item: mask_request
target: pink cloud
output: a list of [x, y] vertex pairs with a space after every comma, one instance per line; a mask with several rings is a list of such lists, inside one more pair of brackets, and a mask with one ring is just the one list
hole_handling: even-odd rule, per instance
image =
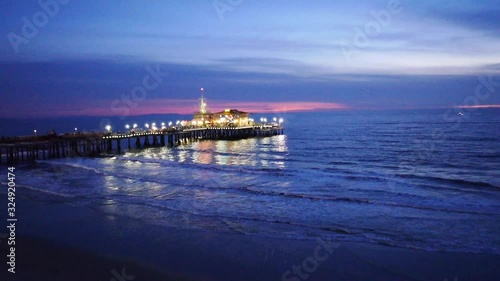
[[469, 108], [473, 109], [488, 108], [500, 108], [500, 104], [492, 104], [490, 105], [467, 105], [457, 106], [457, 108], [462, 108], [466, 109]]
[[[197, 111], [198, 100], [184, 99], [156, 99], [138, 102], [136, 107], [125, 106], [125, 103], [119, 103], [112, 106], [113, 101], [103, 101], [102, 105], [90, 104], [82, 102], [77, 102], [70, 104], [42, 104], [35, 107], [28, 108], [23, 106], [13, 106], [2, 111], [1, 117], [17, 117], [30, 118], [72, 116], [134, 116], [152, 114], [191, 114]], [[208, 103], [209, 110], [213, 112], [221, 111], [227, 108], [237, 109], [250, 112], [260, 112], [264, 113], [271, 112], [312, 111], [323, 110], [337, 110], [348, 109], [348, 107], [342, 104], [329, 102], [301, 102], [297, 101], [289, 102], [265, 102], [243, 101], [238, 102], [210, 100]]]
[[347, 106], [342, 104], [329, 102], [315, 102], [295, 101], [293, 102], [239, 102], [235, 103], [231, 102], [223, 102], [217, 103], [217, 107], [220, 111], [225, 108], [236, 108], [244, 111], [253, 112], [281, 112], [304, 111], [327, 110], [337, 110], [348, 109]]

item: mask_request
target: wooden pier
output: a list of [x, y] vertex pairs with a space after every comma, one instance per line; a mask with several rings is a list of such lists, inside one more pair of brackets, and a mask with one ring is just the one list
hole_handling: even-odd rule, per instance
[[166, 146], [173, 146], [195, 141], [206, 140], [235, 140], [256, 137], [266, 137], [283, 134], [283, 128], [272, 126], [248, 126], [250, 127], [201, 128], [178, 130], [166, 130], [153, 132], [151, 131], [146, 132], [114, 134], [108, 133], [89, 133], [67, 134], [56, 136], [46, 136], [18, 137], [0, 142], [0, 165], [12, 165], [33, 162], [37, 160], [72, 157], [93, 157], [105, 154], [120, 153], [125, 149], [129, 150], [133, 148], [138, 149], [142, 148]]

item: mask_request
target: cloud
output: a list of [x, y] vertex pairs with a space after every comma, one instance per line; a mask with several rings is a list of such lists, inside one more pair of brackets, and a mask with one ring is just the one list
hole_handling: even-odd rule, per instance
[[486, 104], [484, 105], [468, 105], [456, 106], [456, 108], [470, 109], [474, 109], [491, 108], [500, 108], [500, 104]]
[[470, 28], [480, 30], [490, 35], [498, 37], [500, 36], [500, 10], [498, 10], [498, 3], [496, 3], [495, 6], [488, 7], [487, 9], [470, 9], [466, 10], [458, 9], [432, 9], [429, 11], [432, 16], [451, 23]]
[[[254, 70], [231, 70], [231, 66], [241, 64], [265, 67], [275, 64], [298, 69], [308, 67], [292, 60], [253, 57], [255, 58], [225, 59], [211, 66], [201, 65], [159, 64], [162, 71], [170, 73], [157, 88], [148, 92], [146, 99], [130, 110], [131, 115], [158, 113], [190, 113], [195, 111], [200, 87], [204, 87], [210, 105], [218, 110], [227, 107], [233, 107], [254, 112], [261, 111], [287, 111], [351, 109], [355, 108], [376, 109], [420, 108], [442, 106], [461, 103], [465, 97], [473, 94], [478, 82], [476, 72], [471, 72], [471, 75], [437, 75], [439, 68], [425, 75], [395, 74], [374, 74], [338, 73], [303, 75], [276, 73]], [[25, 117], [34, 118], [53, 115], [62, 116], [92, 115], [107, 116], [123, 112], [113, 112], [112, 103], [130, 95], [133, 88], [142, 84], [142, 79], [147, 73], [144, 67], [158, 65], [152, 61], [135, 62], [119, 62], [108, 60], [81, 61], [77, 60], [62, 61], [10, 63], [0, 63], [0, 68], [10, 70], [3, 73], [0, 82], [3, 101], [0, 105], [0, 117]], [[483, 65], [484, 73], [494, 74], [499, 73], [497, 64]], [[492, 95], [488, 104], [500, 104], [499, 97]], [[498, 81], [498, 74], [493, 80]]]
[[238, 57], [236, 58], [229, 58], [216, 60], [210, 68], [219, 70], [237, 72], [276, 74], [283, 74], [306, 77], [313, 75], [318, 75], [325, 71], [323, 68], [295, 60], [270, 57]]
[[[349, 108], [345, 105], [337, 103], [327, 102], [295, 101], [272, 102], [264, 101], [236, 101], [210, 100], [209, 107], [210, 111], [215, 112], [221, 111], [227, 108], [236, 109], [253, 113], [275, 113], [296, 112], [326, 110], [344, 110]], [[120, 116], [125, 111], [112, 109], [109, 101], [103, 101], [90, 107], [86, 104], [81, 103], [63, 104], [39, 104], [38, 106], [29, 108], [29, 112], [24, 112], [23, 117], [30, 118], [60, 117], [81, 116]], [[151, 99], [139, 104], [138, 108], [126, 108], [130, 111], [125, 116], [136, 116], [154, 114], [177, 114], [190, 115], [197, 111], [197, 106], [199, 102], [197, 99]], [[20, 117], [19, 112], [25, 111], [20, 103], [17, 106], [4, 109], [0, 114], [0, 118], [15, 118]]]
[[261, 113], [274, 112], [286, 112], [307, 111], [330, 110], [342, 110], [349, 109], [348, 106], [343, 104], [330, 102], [297, 101], [270, 102], [260, 101], [254, 101], [256, 102], [248, 101], [233, 102], [229, 101], [218, 101], [213, 101], [214, 107], [220, 110], [227, 108], [234, 108], [239, 109], [244, 111]]

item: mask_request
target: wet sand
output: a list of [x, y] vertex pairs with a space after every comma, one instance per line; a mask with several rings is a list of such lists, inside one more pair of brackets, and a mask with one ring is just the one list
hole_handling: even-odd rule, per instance
[[159, 280], [347, 280], [351, 281], [362, 280], [459, 280], [500, 280], [500, 256], [446, 252], [433, 252], [354, 243], [331, 243], [327, 241], [279, 239], [245, 235], [238, 233], [218, 233], [195, 230], [182, 230], [147, 224], [143, 221], [103, 214], [90, 208], [66, 204], [63, 199], [44, 202], [33, 199], [19, 198], [16, 258], [16, 275], [7, 273], [5, 240], [0, 244], [3, 268], [0, 274], [1, 280], [110, 280], [121, 281], [112, 273], [122, 273], [122, 268], [127, 278], [123, 280]]
[[[47, 240], [25, 237], [18, 237], [19, 245], [16, 250], [18, 258], [16, 261], [16, 274], [8, 273], [5, 269], [0, 275], [2, 280], [17, 280], [22, 281], [33, 280], [42, 280], [65, 281], [71, 280], [78, 281], [101, 280], [135, 280], [153, 280], [151, 281], [186, 280], [162, 274], [155, 269], [131, 260], [122, 260], [103, 256], [56, 243]], [[6, 243], [2, 243], [1, 252], [6, 251]]]

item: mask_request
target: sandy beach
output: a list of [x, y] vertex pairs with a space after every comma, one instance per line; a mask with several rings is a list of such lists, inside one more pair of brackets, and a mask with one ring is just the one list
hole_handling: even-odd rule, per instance
[[[104, 215], [89, 208], [67, 204], [61, 201], [40, 202], [32, 199], [19, 198], [20, 204], [16, 262], [16, 274], [8, 273], [5, 266], [1, 273], [2, 280], [114, 280], [121, 280], [144, 280], [354, 280], [484, 280], [496, 280], [500, 273], [500, 260], [499, 256], [458, 253], [430, 252], [356, 243], [336, 243], [332, 241], [308, 240], [310, 241], [255, 237], [238, 233], [231, 234], [200, 231], [188, 231], [145, 224], [141, 221]], [[2, 252], [6, 251], [7, 243], [1, 243]]]
[[[183, 280], [160, 273], [154, 269], [130, 260], [122, 260], [110, 258], [56, 243], [47, 240], [25, 237], [19, 237], [19, 246], [17, 254], [19, 258], [16, 265], [16, 273], [14, 274], [3, 271], [1, 275], [3, 280], [73, 280], [77, 281], [92, 280], [112, 280], [112, 278], [126, 280], [133, 280], [137, 276], [141, 276], [136, 280]], [[3, 243], [2, 252], [7, 249]], [[134, 271], [134, 275], [128, 273]]]

